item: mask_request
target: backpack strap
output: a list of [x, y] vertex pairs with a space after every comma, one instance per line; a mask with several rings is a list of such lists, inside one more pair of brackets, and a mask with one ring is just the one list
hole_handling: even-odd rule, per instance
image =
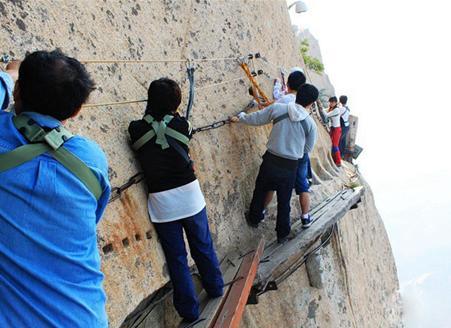
[[279, 116], [274, 119], [272, 123], [275, 125], [275, 124], [279, 123], [279, 122], [289, 118], [289, 114], [287, 113], [284, 114]]
[[48, 132], [35, 123], [33, 120], [23, 115], [13, 116], [13, 122], [15, 126], [19, 131], [30, 143], [19, 147], [12, 151], [6, 153], [0, 154], [0, 173], [20, 165], [31, 160], [36, 157], [48, 152], [51, 155], [64, 166], [82, 182], [95, 197], [98, 200], [102, 194], [102, 189], [97, 178], [90, 168], [80, 159], [64, 147], [64, 143], [74, 136], [62, 126], [52, 129]]
[[41, 143], [43, 144], [29, 144], [21, 146], [9, 152], [0, 154], [0, 173], [21, 165], [46, 152], [49, 151], [48, 145]]
[[[277, 117], [272, 121], [273, 125], [274, 125], [284, 120], [289, 118], [289, 114], [287, 113], [284, 114]], [[307, 125], [305, 121], [305, 119], [301, 120], [303, 121], [300, 121], [301, 124], [306, 135], [307, 128]]]
[[346, 106], [344, 106], [345, 110], [340, 116], [340, 125], [343, 126], [349, 126], [349, 119], [347, 120], [345, 120], [343, 116], [346, 112], [349, 113], [350, 111], [350, 109]]

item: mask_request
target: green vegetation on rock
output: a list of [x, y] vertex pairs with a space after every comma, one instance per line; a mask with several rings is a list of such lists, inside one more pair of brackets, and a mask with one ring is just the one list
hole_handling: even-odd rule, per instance
[[300, 51], [304, 61], [307, 68], [316, 72], [320, 74], [324, 72], [324, 66], [318, 58], [313, 57], [308, 54], [308, 52], [310, 49], [310, 45], [308, 41], [309, 40], [304, 39], [301, 43]]

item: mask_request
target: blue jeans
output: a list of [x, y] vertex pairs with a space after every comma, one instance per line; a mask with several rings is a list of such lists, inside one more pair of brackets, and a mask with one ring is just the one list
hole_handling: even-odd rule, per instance
[[183, 230], [185, 230], [192, 258], [193, 258], [200, 273], [202, 284], [204, 288], [210, 297], [217, 297], [222, 295], [224, 284], [219, 264], [214, 248], [209, 229], [206, 207], [201, 212], [191, 217], [175, 221], [164, 223], [154, 223], [157, 232], [165, 255], [170, 277], [173, 285], [173, 300], [175, 308], [181, 317], [191, 321], [196, 320], [199, 316], [199, 303], [192, 279], [187, 259], [187, 254], [183, 237]]
[[347, 154], [346, 149], [346, 143], [347, 135], [349, 131], [350, 127], [349, 126], [347, 127], [342, 126], [342, 133], [340, 139], [339, 147], [341, 155], [344, 158], [346, 155]]
[[308, 153], [304, 154], [303, 158], [298, 161], [298, 165], [296, 177], [295, 188], [296, 194], [298, 195], [305, 192], [309, 192], [310, 186], [310, 179], [312, 178], [311, 167], [309, 156]]
[[276, 191], [277, 195], [277, 217], [276, 230], [278, 238], [282, 238], [287, 237], [291, 230], [290, 217], [290, 202], [296, 176], [297, 161], [294, 161], [294, 166], [292, 167], [282, 166], [271, 160], [272, 155], [268, 157], [265, 153], [257, 178], [249, 213], [249, 220], [254, 223], [258, 223], [264, 218], [263, 214], [265, 199], [269, 191]]

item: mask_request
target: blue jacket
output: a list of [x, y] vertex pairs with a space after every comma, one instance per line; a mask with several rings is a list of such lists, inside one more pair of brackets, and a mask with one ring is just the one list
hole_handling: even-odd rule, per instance
[[[105, 295], [102, 287], [103, 275], [100, 270], [100, 258], [97, 247], [96, 232], [96, 225], [103, 213], [110, 195], [107, 160], [100, 147], [88, 139], [77, 136], [70, 139], [65, 146], [89, 166], [98, 178], [104, 191], [99, 202], [77, 177], [49, 155], [44, 154], [15, 168], [0, 173], [0, 327], [108, 327], [105, 309]], [[0, 111], [0, 153], [8, 152], [27, 142], [13, 125], [11, 113]], [[41, 126], [53, 128], [61, 124], [57, 119], [36, 113], [28, 114]], [[13, 82], [6, 75], [0, 74], [0, 104], [8, 93], [4, 86]]]

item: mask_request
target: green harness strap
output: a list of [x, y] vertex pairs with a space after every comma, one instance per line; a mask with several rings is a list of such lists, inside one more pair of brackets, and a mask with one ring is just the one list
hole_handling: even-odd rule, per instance
[[19, 147], [7, 153], [0, 154], [0, 173], [20, 165], [30, 160], [47, 152], [76, 176], [93, 194], [98, 201], [102, 193], [102, 189], [96, 176], [86, 164], [76, 156], [69, 151], [63, 146], [66, 141], [74, 136], [62, 126], [58, 127], [47, 132], [38, 125], [32, 120], [22, 115], [12, 118], [15, 126], [30, 143]]
[[140, 138], [132, 144], [132, 148], [136, 151], [142, 147], [148, 142], [156, 136], [156, 144], [160, 145], [162, 149], [166, 149], [170, 147], [166, 136], [173, 138], [182, 143], [188, 146], [189, 144], [189, 138], [181, 133], [167, 126], [174, 117], [170, 115], [165, 116], [162, 121], [157, 121], [149, 114], [144, 117], [145, 121], [152, 126], [152, 129], [147, 132]]

